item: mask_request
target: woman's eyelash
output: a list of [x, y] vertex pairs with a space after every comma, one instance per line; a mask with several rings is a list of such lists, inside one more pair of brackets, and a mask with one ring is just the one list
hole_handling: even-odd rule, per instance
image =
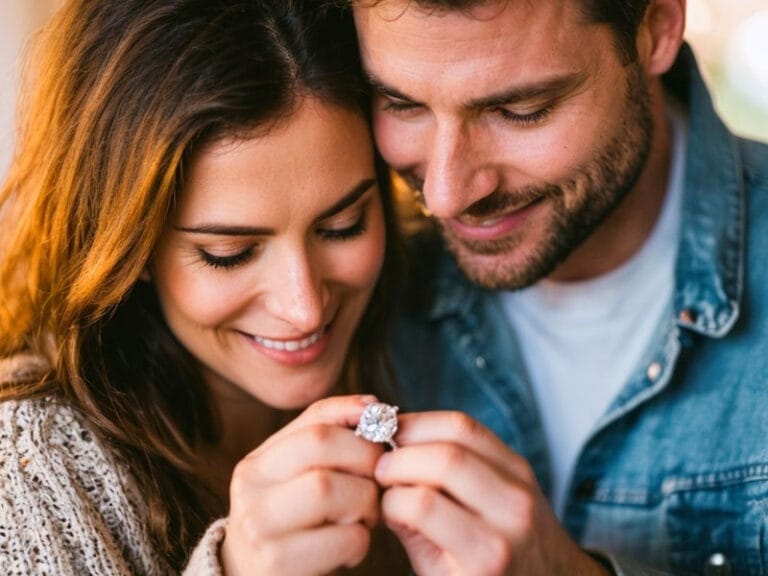
[[251, 247], [236, 254], [228, 256], [218, 256], [199, 249], [201, 259], [208, 265], [214, 268], [227, 269], [234, 268], [248, 261], [253, 254], [254, 248]]
[[[198, 249], [199, 255], [203, 262], [210, 267], [217, 269], [230, 269], [235, 268], [249, 261], [253, 254], [256, 247], [250, 247], [234, 255], [220, 256], [212, 254], [202, 249]], [[365, 212], [363, 212], [355, 223], [349, 227], [338, 229], [320, 229], [316, 232], [323, 240], [338, 241], [350, 239], [358, 236], [364, 233], [367, 225]]]
[[339, 229], [318, 229], [318, 235], [325, 240], [347, 240], [358, 236], [364, 233], [367, 225], [366, 212], [362, 212], [358, 220], [351, 226]]

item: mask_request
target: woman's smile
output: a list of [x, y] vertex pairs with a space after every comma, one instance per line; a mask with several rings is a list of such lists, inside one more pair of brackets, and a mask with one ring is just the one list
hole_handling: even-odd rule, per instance
[[249, 344], [256, 350], [277, 363], [287, 366], [298, 366], [312, 363], [320, 358], [327, 349], [332, 336], [330, 324], [322, 329], [302, 338], [284, 339], [271, 338], [240, 332]]

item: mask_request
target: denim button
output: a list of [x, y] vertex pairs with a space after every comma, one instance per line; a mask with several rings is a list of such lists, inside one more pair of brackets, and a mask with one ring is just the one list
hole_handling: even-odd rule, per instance
[[477, 356], [475, 360], [475, 363], [478, 369], [484, 369], [486, 365], [486, 361], [484, 357], [482, 356]]
[[659, 377], [661, 373], [662, 369], [662, 365], [657, 362], [652, 362], [648, 367], [646, 373], [647, 377], [651, 382], [656, 381]]
[[708, 558], [705, 570], [706, 576], [730, 576], [732, 573], [730, 564], [726, 556], [721, 553], [714, 553]]

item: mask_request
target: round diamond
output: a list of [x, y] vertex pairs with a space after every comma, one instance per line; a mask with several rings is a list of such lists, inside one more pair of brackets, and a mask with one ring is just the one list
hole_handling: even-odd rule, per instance
[[355, 434], [364, 438], [372, 442], [381, 443], [388, 443], [394, 447], [394, 443], [392, 439], [398, 428], [397, 417], [398, 407], [389, 405], [384, 403], [371, 403], [366, 406], [360, 418]]

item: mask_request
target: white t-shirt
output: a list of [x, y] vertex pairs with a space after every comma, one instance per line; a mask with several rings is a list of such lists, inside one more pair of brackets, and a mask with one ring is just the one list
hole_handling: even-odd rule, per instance
[[673, 133], [673, 152], [668, 189], [659, 218], [647, 241], [631, 259], [608, 273], [588, 281], [560, 283], [545, 279], [527, 289], [500, 293], [499, 297], [519, 340], [519, 344], [541, 415], [550, 451], [553, 486], [551, 501], [556, 514], [561, 515], [571, 474], [581, 450], [591, 431], [641, 361], [652, 336], [673, 295], [675, 263], [679, 236], [686, 142], [685, 118], [679, 112], [670, 110]]

